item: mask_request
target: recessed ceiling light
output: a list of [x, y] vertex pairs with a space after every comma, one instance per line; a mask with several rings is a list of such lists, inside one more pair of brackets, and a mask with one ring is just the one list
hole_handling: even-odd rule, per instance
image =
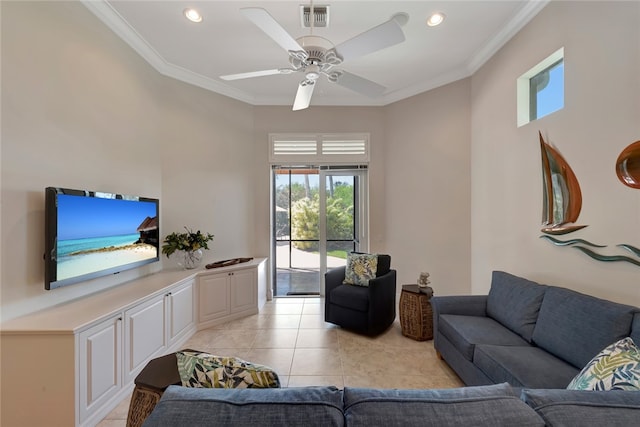
[[444, 13], [436, 12], [429, 17], [426, 22], [428, 26], [436, 26], [440, 24], [444, 21], [445, 17]]
[[184, 14], [187, 19], [193, 22], [198, 23], [202, 21], [203, 19], [202, 15], [196, 10], [191, 8], [188, 8], [184, 10]]

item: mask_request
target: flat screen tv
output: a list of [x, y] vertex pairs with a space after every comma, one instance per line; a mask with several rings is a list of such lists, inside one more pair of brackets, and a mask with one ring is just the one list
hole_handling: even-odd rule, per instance
[[49, 187], [45, 189], [45, 289], [49, 290], [103, 276], [114, 274], [150, 263], [159, 261], [159, 203], [158, 199], [99, 192]]

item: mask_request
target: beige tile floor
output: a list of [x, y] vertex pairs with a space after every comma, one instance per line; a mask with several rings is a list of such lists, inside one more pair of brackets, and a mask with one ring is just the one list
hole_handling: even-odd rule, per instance
[[[259, 314], [237, 320], [198, 332], [185, 343], [184, 348], [191, 348], [220, 355], [239, 357], [252, 362], [269, 366], [278, 372], [283, 387], [293, 387], [313, 385], [333, 385], [337, 387], [420, 388], [449, 388], [463, 386], [462, 382], [448, 366], [436, 356], [432, 341], [418, 342], [403, 336], [398, 318], [390, 329], [378, 337], [371, 338], [352, 333], [324, 321], [324, 299], [317, 298], [279, 298], [267, 303]], [[98, 426], [103, 427], [125, 427], [130, 397], [126, 397]]]

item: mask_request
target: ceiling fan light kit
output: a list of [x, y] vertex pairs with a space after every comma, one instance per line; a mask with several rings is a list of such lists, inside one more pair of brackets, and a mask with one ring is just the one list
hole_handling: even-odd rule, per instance
[[[224, 80], [233, 80], [297, 72], [304, 72], [304, 78], [299, 84], [293, 106], [294, 111], [308, 108], [317, 81], [322, 74], [331, 82], [366, 96], [373, 97], [382, 95], [387, 88], [374, 82], [343, 70], [333, 69], [345, 62], [403, 42], [405, 37], [401, 27], [408, 22], [409, 16], [405, 13], [397, 13], [387, 21], [364, 32], [336, 46], [325, 38], [311, 34], [295, 39], [263, 8], [242, 8], [241, 13], [280, 46], [288, 52], [291, 68], [282, 68], [219, 76]], [[328, 7], [324, 6], [310, 7], [308, 13], [316, 14], [316, 8], [325, 8], [326, 20], [328, 24]], [[316, 25], [312, 20], [311, 30]], [[305, 8], [301, 13], [307, 13]]]

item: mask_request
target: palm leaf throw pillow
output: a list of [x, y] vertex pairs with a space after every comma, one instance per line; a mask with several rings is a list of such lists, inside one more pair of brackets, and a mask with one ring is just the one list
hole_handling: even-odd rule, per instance
[[369, 286], [369, 280], [376, 278], [378, 255], [374, 254], [348, 253], [347, 258], [347, 264], [346, 264], [344, 284], [349, 284], [363, 286]]
[[640, 349], [637, 347], [632, 339], [628, 337], [621, 340], [607, 347], [594, 357], [570, 383], [566, 389], [579, 390], [640, 390]]
[[180, 351], [176, 353], [178, 371], [181, 379], [182, 386], [186, 387], [207, 388], [280, 388], [280, 382], [277, 373], [268, 367], [248, 362], [238, 358], [217, 356], [206, 353]]

